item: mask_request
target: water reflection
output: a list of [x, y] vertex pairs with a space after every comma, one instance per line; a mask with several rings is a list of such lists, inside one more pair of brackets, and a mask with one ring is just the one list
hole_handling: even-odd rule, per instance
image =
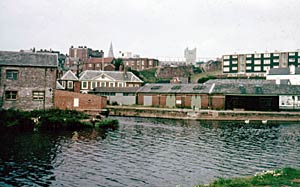
[[247, 124], [232, 122], [214, 122], [179, 120], [170, 120], [120, 117], [120, 130], [104, 132], [97, 130], [90, 130], [74, 132], [54, 133], [36, 133], [11, 135], [7, 134], [0, 135], [0, 186], [10, 185], [15, 186], [37, 185], [44, 186], [137, 186], [191, 186], [198, 184], [208, 183], [216, 177], [226, 177], [250, 175], [263, 170], [287, 166], [300, 167], [300, 126], [296, 124], [285, 125], [281, 124], [273, 125]]

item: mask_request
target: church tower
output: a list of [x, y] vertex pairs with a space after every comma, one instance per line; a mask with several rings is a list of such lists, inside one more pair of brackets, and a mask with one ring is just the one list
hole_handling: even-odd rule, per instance
[[112, 42], [110, 44], [108, 55], [108, 57], [114, 57], [113, 49]]

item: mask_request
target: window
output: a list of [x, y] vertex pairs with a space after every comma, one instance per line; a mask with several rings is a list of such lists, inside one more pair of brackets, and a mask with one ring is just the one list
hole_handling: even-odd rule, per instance
[[260, 58], [261, 56], [261, 54], [255, 54], [254, 57], [256, 58]]
[[32, 96], [33, 94], [33, 100], [36, 101], [43, 101], [45, 97], [45, 92], [43, 91], [33, 91]]
[[91, 84], [91, 89], [95, 88], [96, 86], [97, 88], [97, 82], [94, 82], [94, 80]]
[[96, 67], [100, 67], [100, 64], [96, 64]]
[[18, 70], [7, 70], [6, 73], [6, 79], [13, 80], [17, 80], [18, 78]]
[[279, 59], [273, 59], [273, 62], [279, 62]]
[[290, 58], [289, 61], [290, 62], [295, 62], [295, 59], [294, 58]]
[[232, 70], [237, 70], [237, 67], [232, 67]]
[[88, 67], [92, 67], [92, 64], [88, 64]]
[[73, 89], [73, 81], [68, 81], [68, 85], [67, 83], [68, 89]]
[[118, 87], [123, 87], [123, 85], [120, 81], [118, 84]]
[[254, 71], [261, 71], [261, 66], [255, 66], [254, 69]]
[[233, 60], [234, 59], [238, 58], [238, 56], [236, 55], [232, 55]]
[[295, 56], [295, 53], [294, 52], [290, 52], [289, 55], [290, 56]]
[[233, 60], [232, 63], [233, 64], [237, 64], [237, 60]]
[[270, 53], [265, 53], [264, 56], [265, 58], [269, 58], [270, 57]]
[[105, 82], [101, 82], [101, 86], [100, 84], [101, 87], [106, 87], [106, 83]]
[[258, 64], [261, 64], [261, 60], [256, 60], [255, 59], [254, 64], [260, 65]]
[[247, 58], [251, 58], [252, 56], [252, 54], [247, 54], [246, 56]]
[[252, 69], [251, 66], [246, 66], [246, 67], [247, 70], [251, 70]]
[[83, 81], [82, 84], [82, 89], [87, 89], [88, 87], [88, 83], [85, 81]]
[[274, 53], [273, 55], [274, 57], [278, 57], [279, 55], [279, 53]]
[[152, 66], [152, 60], [149, 60], [149, 66]]
[[224, 66], [229, 66], [229, 61], [224, 61]]
[[223, 72], [229, 72], [229, 67], [224, 67], [223, 70]]
[[112, 82], [110, 82], [109, 85], [109, 87], [114, 87], [114, 83]]
[[18, 92], [16, 91], [5, 91], [5, 99], [8, 100], [16, 100], [17, 98], [17, 96]]
[[248, 64], [251, 64], [253, 62], [250, 60], [246, 60], [247, 65]]
[[224, 59], [229, 59], [229, 56], [227, 55], [222, 58]]
[[264, 62], [264, 64], [270, 64], [270, 60], [269, 59], [265, 59]]

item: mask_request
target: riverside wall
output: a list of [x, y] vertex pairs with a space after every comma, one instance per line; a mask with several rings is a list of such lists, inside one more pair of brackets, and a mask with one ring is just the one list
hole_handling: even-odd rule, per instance
[[268, 120], [268, 122], [284, 121], [289, 122], [300, 122], [300, 112], [289, 112], [285, 111], [279, 112], [250, 111], [243, 111], [221, 110], [203, 110], [181, 109], [155, 108], [151, 107], [145, 107], [111, 106], [106, 106], [109, 111], [109, 115], [114, 116], [140, 117], [160, 118], [175, 119], [208, 120], [241, 121], [249, 120], [252, 121], [259, 121]]

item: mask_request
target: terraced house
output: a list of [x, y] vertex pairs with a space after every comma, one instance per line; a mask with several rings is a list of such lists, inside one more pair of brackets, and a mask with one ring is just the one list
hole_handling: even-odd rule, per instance
[[53, 94], [56, 87], [56, 81], [58, 62], [58, 58], [57, 54], [45, 53], [19, 52], [0, 51], [0, 108], [7, 109], [11, 108], [16, 109], [27, 110], [42, 109], [46, 109], [50, 108], [54, 106], [54, 99]]
[[223, 55], [222, 60], [222, 69], [223, 73], [229, 76], [235, 76], [239, 75], [250, 76], [258, 76], [265, 77], [267, 71], [273, 68], [280, 68], [278, 67], [284, 68], [293, 65], [296, 67], [300, 66], [300, 55], [299, 51], [282, 52], [278, 52], [274, 51], [276, 52], [257, 53], [239, 54]]

